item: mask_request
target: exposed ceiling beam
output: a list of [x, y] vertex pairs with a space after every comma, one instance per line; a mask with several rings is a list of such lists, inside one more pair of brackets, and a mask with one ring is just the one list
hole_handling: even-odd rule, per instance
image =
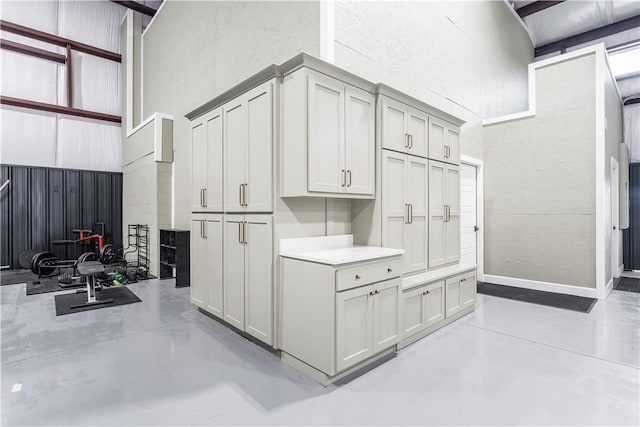
[[585, 43], [638, 27], [640, 27], [640, 15], [639, 15], [598, 28], [575, 35], [564, 39], [549, 43], [535, 48], [535, 56], [537, 57]]
[[5, 96], [0, 96], [0, 104], [51, 112], [101, 120], [112, 122], [121, 123], [121, 117], [113, 115], [91, 111], [79, 109], [63, 106], [16, 98]]
[[563, 2], [565, 1], [563, 0], [559, 1], [536, 1], [516, 9], [516, 13], [522, 18], [531, 15], [548, 8]]
[[112, 2], [136, 11], [152, 17], [156, 14], [157, 10], [149, 7], [136, 1], [122, 1], [112, 0]]
[[0, 39], [0, 47], [3, 49], [12, 51], [40, 58], [45, 59], [64, 64], [66, 61], [66, 56], [62, 55], [42, 49], [16, 42], [4, 39]]

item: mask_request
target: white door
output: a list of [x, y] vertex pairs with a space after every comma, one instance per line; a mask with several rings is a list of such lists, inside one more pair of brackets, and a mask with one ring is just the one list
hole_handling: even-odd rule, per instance
[[416, 156], [427, 157], [428, 149], [428, 144], [429, 120], [427, 114], [413, 108], [409, 108], [407, 118], [407, 132], [410, 136], [409, 142], [408, 153]]
[[402, 152], [406, 152], [407, 148], [407, 106], [394, 100], [383, 96], [381, 99], [381, 120], [382, 142], [382, 148]]
[[446, 161], [444, 154], [444, 152], [446, 125], [444, 121], [431, 117], [429, 119], [429, 138], [428, 142], [429, 146], [429, 153], [428, 158], [441, 161]]
[[204, 308], [206, 297], [206, 267], [207, 263], [206, 256], [206, 243], [203, 237], [203, 225], [204, 221], [199, 217], [194, 217], [191, 222], [190, 245], [190, 290], [191, 302], [199, 307]]
[[423, 287], [403, 292], [403, 305], [402, 309], [403, 321], [403, 333], [405, 338], [417, 333], [425, 329], [426, 322], [425, 293], [427, 288]]
[[224, 140], [224, 174], [225, 178], [224, 186], [225, 212], [244, 212], [245, 208], [241, 201], [244, 185], [246, 182], [246, 176], [245, 172], [247, 155], [247, 111], [245, 98], [241, 96], [241, 99], [231, 101], [223, 107], [224, 115], [224, 124], [223, 128]]
[[346, 192], [353, 194], [363, 194], [374, 195], [375, 189], [375, 99], [370, 93], [354, 88], [346, 88], [345, 125], [346, 136], [345, 141], [345, 163], [347, 171], [347, 183]]
[[425, 327], [431, 326], [439, 322], [445, 318], [445, 293], [444, 288], [445, 284], [444, 280], [432, 285], [429, 285], [425, 291], [425, 309], [426, 311], [425, 318], [426, 316]]
[[445, 225], [445, 264], [456, 262], [460, 260], [460, 190], [459, 167], [451, 165], [446, 165], [445, 192], [445, 203], [448, 207], [448, 216]]
[[407, 155], [384, 149], [382, 152], [382, 175], [381, 179], [382, 191], [382, 246], [397, 249], [405, 249], [405, 238], [406, 240], [405, 224], [408, 220], [408, 207], [405, 201], [406, 185], [406, 167]]
[[445, 308], [446, 306], [445, 317], [447, 318], [457, 313], [462, 309], [461, 304], [461, 282], [462, 276], [450, 278], [445, 280]]
[[207, 131], [206, 169], [207, 183], [203, 196], [204, 202], [207, 211], [216, 212], [223, 212], [223, 206], [223, 138], [222, 115], [222, 109], [219, 108], [205, 116]]
[[467, 274], [461, 279], [460, 290], [460, 301], [461, 309], [465, 309], [474, 305], [475, 304], [477, 287], [475, 274]]
[[428, 250], [429, 262], [428, 264], [430, 269], [445, 264], [445, 225], [444, 221], [445, 203], [444, 191], [445, 169], [445, 164], [437, 161], [429, 161], [429, 180], [428, 184], [429, 190], [429, 243]]
[[619, 259], [620, 244], [619, 215], [619, 163], [613, 158], [611, 158], [611, 221], [612, 225], [611, 236], [611, 265], [612, 277], [619, 277], [619, 267], [621, 263]]
[[427, 227], [428, 220], [427, 216], [428, 204], [428, 160], [413, 156], [407, 156], [406, 169], [407, 180], [405, 200], [409, 205], [409, 223], [405, 227], [405, 244], [404, 267], [403, 272], [407, 273], [427, 268], [428, 238]]
[[226, 215], [224, 221], [224, 244], [223, 291], [224, 303], [223, 308], [224, 320], [239, 329], [244, 331], [244, 304], [245, 294], [244, 290], [245, 274], [245, 248], [243, 234], [244, 236], [244, 217], [240, 215]]
[[373, 339], [372, 326], [373, 304], [373, 286], [367, 286], [336, 293], [336, 371], [339, 372], [373, 355]]
[[192, 211], [204, 211], [204, 190], [207, 185], [207, 129], [202, 121], [192, 123], [191, 134], [191, 157], [192, 193]]
[[462, 164], [460, 168], [460, 247], [461, 263], [477, 265], [477, 233], [476, 229], [477, 223], [477, 167], [472, 165]]
[[273, 261], [272, 252], [272, 217], [261, 215], [248, 215], [245, 220], [245, 302], [245, 329], [247, 333], [270, 345], [272, 344], [272, 265]]
[[401, 330], [400, 323], [401, 279], [393, 279], [378, 283], [373, 285], [374, 292], [373, 299], [373, 352], [374, 354], [384, 350], [394, 345], [399, 341]]
[[344, 111], [344, 103], [345, 88], [343, 84], [334, 79], [314, 73], [309, 73], [308, 78], [308, 181], [308, 189], [312, 192], [327, 192], [331, 193], [344, 192], [346, 187], [346, 171], [344, 163], [345, 156]]
[[223, 230], [222, 215], [208, 215], [207, 218], [204, 232], [206, 244], [206, 257], [205, 268], [201, 269], [206, 272], [206, 301], [205, 310], [219, 318], [223, 318]]
[[254, 89], [246, 94], [247, 104], [247, 138], [248, 150], [246, 171], [247, 179], [245, 183], [244, 193], [246, 208], [246, 212], [272, 212], [272, 196], [273, 178], [272, 174], [273, 144], [273, 94], [273, 82], [270, 81]]

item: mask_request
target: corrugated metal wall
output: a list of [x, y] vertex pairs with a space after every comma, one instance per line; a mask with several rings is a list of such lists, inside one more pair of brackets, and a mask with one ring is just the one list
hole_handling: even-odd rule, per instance
[[640, 270], [640, 163], [630, 164], [629, 177], [629, 228], [623, 231], [623, 261], [625, 270]]
[[28, 249], [50, 250], [62, 258], [76, 258], [81, 250], [76, 247], [53, 246], [53, 240], [78, 238], [71, 233], [71, 229], [90, 228], [95, 222], [105, 222], [106, 241], [118, 247], [122, 247], [122, 174], [118, 173], [24, 166], [2, 165], [0, 174], [2, 183], [10, 179], [10, 184], [0, 193], [0, 252], [0, 261], [3, 266], [8, 265], [12, 268], [20, 268], [18, 261], [21, 252]]

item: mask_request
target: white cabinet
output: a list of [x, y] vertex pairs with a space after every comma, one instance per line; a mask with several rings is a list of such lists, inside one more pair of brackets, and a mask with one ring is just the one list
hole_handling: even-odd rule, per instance
[[400, 308], [400, 279], [393, 279], [374, 284], [336, 293], [336, 329], [337, 333], [336, 350], [336, 370], [339, 372], [364, 360], [396, 344], [400, 336], [399, 318]]
[[222, 249], [223, 241], [222, 215], [204, 214], [193, 216], [191, 230], [191, 302], [219, 318], [223, 318], [223, 279], [222, 275], [223, 257]]
[[405, 250], [403, 270], [405, 274], [425, 269], [427, 265], [428, 231], [427, 217], [428, 199], [427, 185], [428, 179], [427, 160], [421, 158], [384, 149], [382, 153], [382, 243], [384, 247], [396, 248]]
[[442, 120], [430, 116], [429, 123], [429, 152], [428, 157], [431, 159], [458, 165], [460, 164], [460, 151], [459, 131], [457, 127]]
[[272, 217], [263, 215], [226, 215], [224, 221], [224, 277], [224, 320], [241, 330], [268, 344], [272, 344], [272, 262]]
[[428, 164], [429, 168], [429, 257], [428, 267], [432, 268], [459, 261], [460, 257], [460, 196], [459, 167], [441, 162], [430, 160]]
[[381, 96], [381, 134], [382, 148], [384, 148], [417, 156], [427, 157], [429, 135], [428, 128], [429, 118], [427, 114], [421, 111], [406, 105], [391, 98], [385, 96]]
[[223, 154], [222, 109], [218, 108], [193, 121], [191, 125], [191, 152], [192, 160], [191, 164], [192, 184], [192, 212], [222, 212], [223, 170]]
[[282, 197], [307, 196], [373, 198], [375, 191], [375, 100], [372, 94], [326, 75], [303, 68], [285, 77], [283, 88], [283, 114], [281, 182]]
[[224, 211], [229, 212], [272, 212], [272, 165], [274, 128], [273, 103], [274, 81], [269, 81], [247, 92], [223, 106], [224, 176]]
[[440, 322], [445, 319], [445, 295], [444, 288], [445, 282], [441, 280], [437, 282], [408, 290], [403, 293], [403, 337], [406, 338]]
[[473, 306], [475, 304], [477, 287], [475, 271], [446, 279], [446, 317], [449, 317], [461, 311]]

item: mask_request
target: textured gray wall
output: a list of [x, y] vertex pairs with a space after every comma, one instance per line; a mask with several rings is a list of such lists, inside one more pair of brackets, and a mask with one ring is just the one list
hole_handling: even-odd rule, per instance
[[539, 69], [536, 73], [536, 116], [531, 118], [485, 127], [485, 274], [595, 288], [595, 150], [596, 146], [595, 71], [595, 54]]
[[463, 128], [461, 153], [482, 159], [482, 131], [480, 124], [481, 119], [525, 110], [528, 104], [527, 79], [527, 65], [533, 61], [533, 47], [527, 34], [503, 1], [473, 1], [461, 2], [430, 1], [426, 2], [337, 2], [335, 6], [335, 64], [375, 82], [382, 82], [397, 89], [462, 118], [468, 122]]

